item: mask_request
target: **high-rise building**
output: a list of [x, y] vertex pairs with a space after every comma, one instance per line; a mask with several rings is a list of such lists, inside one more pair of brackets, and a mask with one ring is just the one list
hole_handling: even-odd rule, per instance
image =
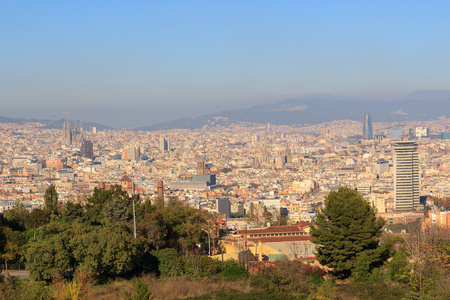
[[252, 138], [252, 143], [254, 144], [258, 144], [260, 140], [260, 138], [258, 134], [254, 134], [253, 136], [252, 134], [251, 140]]
[[140, 147], [136, 147], [132, 146], [127, 148], [123, 149], [122, 158], [124, 160], [139, 161], [141, 156]]
[[217, 201], [217, 212], [222, 214], [226, 215], [226, 218], [231, 218], [231, 203], [229, 198], [225, 198], [225, 197], [223, 198], [219, 198]]
[[168, 148], [168, 143], [166, 139], [162, 136], [160, 138], [159, 145], [160, 143], [159, 147], [161, 151], [166, 151], [170, 150]]
[[393, 139], [400, 139], [403, 134], [404, 133], [403, 128], [390, 128], [390, 138]]
[[372, 124], [371, 118], [369, 113], [366, 113], [364, 118], [363, 127], [363, 137], [368, 140], [369, 140], [373, 139], [373, 135]]
[[196, 161], [196, 167], [197, 175], [205, 175], [205, 161], [203, 159]]
[[417, 208], [420, 204], [419, 187], [419, 157], [417, 149], [418, 145], [413, 141], [399, 141], [394, 144], [394, 206], [395, 210], [412, 210]]
[[93, 145], [92, 141], [83, 139], [81, 145], [81, 156], [86, 158], [93, 159]]
[[429, 128], [427, 127], [421, 126], [423, 127], [416, 127], [415, 130], [415, 136], [420, 139], [422, 138], [426, 138], [430, 136]]
[[380, 176], [384, 173], [388, 172], [390, 168], [389, 163], [389, 161], [388, 161], [383, 158], [382, 158], [372, 162], [371, 167], [371, 171], [375, 174], [379, 176]]

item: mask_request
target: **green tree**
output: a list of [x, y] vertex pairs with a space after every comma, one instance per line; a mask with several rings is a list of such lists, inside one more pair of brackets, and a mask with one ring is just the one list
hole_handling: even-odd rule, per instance
[[393, 280], [401, 283], [408, 284], [410, 281], [410, 277], [412, 267], [410, 264], [406, 253], [402, 251], [397, 251], [388, 265], [388, 273], [392, 281]]
[[128, 195], [126, 191], [122, 190], [121, 185], [113, 185], [110, 189], [106, 190], [95, 188], [92, 196], [87, 199], [88, 205], [84, 208], [86, 208], [86, 215], [88, 219], [93, 220], [97, 220], [102, 218], [102, 212], [106, 204], [115, 198], [119, 199], [123, 206], [129, 208], [132, 204], [132, 199]]
[[7, 226], [16, 231], [24, 231], [26, 228], [26, 223], [28, 219], [29, 213], [26, 207], [22, 201], [18, 200], [14, 202], [12, 209], [8, 210], [5, 215]]
[[316, 219], [310, 226], [310, 233], [316, 246], [316, 256], [320, 263], [333, 269], [334, 274], [341, 278], [349, 277], [356, 264], [358, 254], [363, 253], [366, 255], [371, 267], [373, 267], [380, 263], [381, 257], [380, 253], [377, 249], [382, 227], [384, 226], [384, 220], [376, 217], [375, 211], [365, 199], [352, 188], [342, 187], [336, 192], [332, 191], [325, 199], [325, 206], [316, 213]]
[[133, 237], [132, 233], [126, 225], [118, 223], [108, 223], [103, 226], [84, 226], [80, 225], [74, 233], [70, 243], [75, 263], [75, 269], [80, 270], [93, 277], [106, 276], [114, 276], [130, 272], [140, 263], [141, 253], [138, 241]]
[[65, 222], [70, 223], [77, 219], [82, 220], [84, 216], [84, 212], [83, 208], [80, 203], [76, 203], [69, 201], [64, 206], [64, 210], [62, 215], [63, 219]]
[[37, 240], [30, 242], [25, 252], [26, 264], [32, 278], [36, 280], [52, 280], [62, 276], [70, 271], [82, 271], [91, 277], [114, 276], [130, 272], [139, 265], [141, 254], [140, 247], [128, 227], [124, 224], [109, 222], [96, 226], [91, 226], [81, 223], [60, 223], [54, 222], [41, 229]]
[[146, 200], [143, 204], [139, 203], [136, 205], [137, 225], [137, 236], [138, 240], [142, 243], [145, 252], [155, 249], [159, 249], [165, 245], [165, 241], [167, 229], [159, 209], [157, 209], [157, 206], [151, 204], [150, 200]]
[[206, 228], [207, 224], [206, 215], [195, 208], [185, 205], [178, 201], [170, 201], [174, 204], [171, 206], [163, 207], [160, 211], [163, 222], [165, 225], [167, 232], [165, 240], [168, 247], [173, 247], [179, 249], [184, 250], [197, 244], [202, 241], [202, 228]]
[[54, 214], [58, 213], [57, 212], [58, 195], [56, 189], [55, 185], [51, 184], [46, 190], [45, 194], [44, 195], [44, 205], [45, 209], [49, 211]]
[[29, 229], [33, 228], [37, 228], [49, 223], [50, 223], [51, 219], [51, 213], [50, 211], [45, 209], [35, 208], [30, 212], [26, 221], [26, 227]]
[[114, 197], [105, 203], [102, 210], [102, 214], [106, 217], [116, 222], [126, 222], [128, 218], [128, 216], [127, 207], [123, 205], [125, 204], [122, 200], [116, 197]]
[[183, 257], [179, 255], [176, 249], [172, 248], [164, 248], [166, 249], [157, 250], [152, 253], [157, 259], [156, 265], [157, 263], [158, 270], [160, 277], [176, 277], [182, 275], [183, 273], [184, 264]]

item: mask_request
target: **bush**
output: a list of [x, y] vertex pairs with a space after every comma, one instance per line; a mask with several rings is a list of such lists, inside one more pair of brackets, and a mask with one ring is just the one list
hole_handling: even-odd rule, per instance
[[267, 292], [280, 293], [285, 293], [294, 295], [300, 299], [306, 299], [307, 297], [315, 292], [316, 286], [312, 283], [313, 279], [317, 274], [315, 268], [303, 265], [301, 262], [279, 262], [273, 267], [269, 267], [263, 272], [252, 277], [252, 285], [262, 288]]
[[173, 248], [167, 248], [165, 249], [157, 250], [152, 253], [156, 258], [156, 262], [158, 271], [160, 277], [175, 277], [179, 276], [183, 274], [183, 259], [178, 254], [177, 250]]
[[396, 252], [391, 261], [388, 265], [388, 274], [391, 280], [396, 281], [400, 283], [408, 284], [410, 281], [411, 266], [410, 265], [406, 253], [402, 251], [397, 251], [399, 252]]
[[134, 293], [132, 296], [130, 293], [125, 292], [125, 296], [124, 294], [126, 300], [147, 300], [152, 299], [151, 295], [151, 291], [149, 290], [148, 286], [142, 278], [138, 278], [133, 281]]
[[370, 275], [369, 280], [371, 282], [382, 282], [384, 281], [384, 277], [382, 273], [380, 268], [376, 268], [372, 270], [372, 274]]
[[216, 275], [221, 273], [224, 265], [224, 263], [222, 262], [207, 256], [194, 255], [190, 254], [183, 257], [183, 270], [185, 275], [192, 276], [206, 277]]
[[244, 278], [248, 276], [248, 273], [244, 266], [233, 260], [228, 260], [223, 263], [223, 269], [221, 273], [222, 276], [231, 279], [237, 279]]

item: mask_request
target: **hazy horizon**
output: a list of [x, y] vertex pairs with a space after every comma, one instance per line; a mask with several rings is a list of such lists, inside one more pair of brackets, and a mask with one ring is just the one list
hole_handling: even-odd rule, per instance
[[147, 2], [110, 1], [1, 1], [0, 7], [0, 97], [2, 104], [1, 116], [50, 119], [64, 117], [62, 111], [69, 111], [90, 121], [118, 127], [149, 125], [187, 116], [194, 117], [226, 109], [243, 107], [318, 94], [330, 94], [369, 100], [393, 101], [417, 90], [450, 90], [448, 79], [450, 38], [445, 29], [450, 28], [450, 20], [447, 15], [450, 5], [447, 1], [436, 1], [431, 4], [417, 1], [403, 2], [381, 1], [374, 2], [296, 1], [273, 2], [269, 1], [222, 2], [199, 1]]

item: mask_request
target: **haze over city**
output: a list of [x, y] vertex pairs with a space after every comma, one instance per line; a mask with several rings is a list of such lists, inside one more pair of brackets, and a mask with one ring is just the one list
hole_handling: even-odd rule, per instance
[[338, 95], [359, 100], [395, 100], [417, 90], [449, 90], [448, 80], [450, 40], [447, 30], [450, 26], [449, 1], [435, 1], [431, 4], [419, 1], [398, 2], [388, 1], [364, 2], [356, 1], [230, 1], [217, 3], [206, 1], [142, 2], [112, 1], [0, 1], [0, 96], [3, 116], [48, 119], [63, 118], [62, 112], [71, 111], [74, 116], [119, 128], [149, 125], [182, 117], [195, 117], [232, 108], [243, 108], [318, 94]]

